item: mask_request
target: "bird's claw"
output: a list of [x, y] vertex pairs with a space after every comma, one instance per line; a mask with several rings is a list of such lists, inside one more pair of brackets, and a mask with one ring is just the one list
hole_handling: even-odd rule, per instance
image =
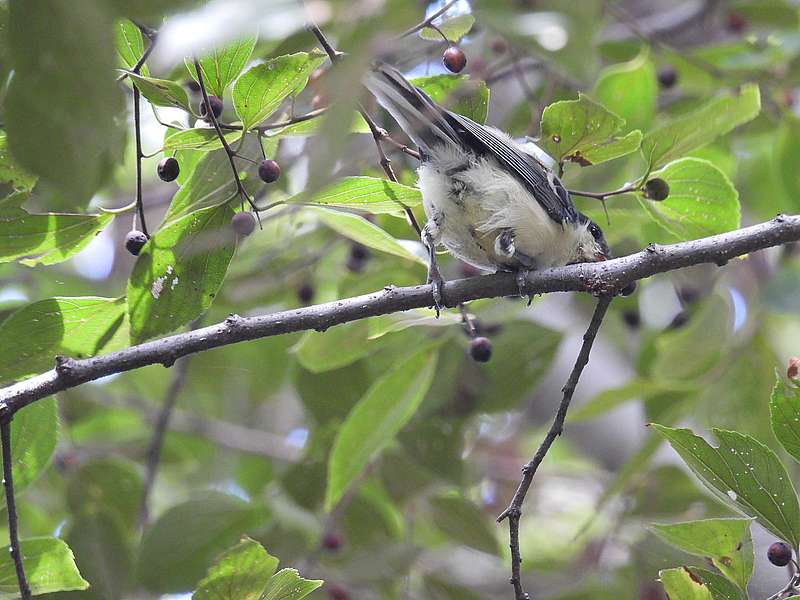
[[516, 272], [515, 276], [520, 298], [527, 296], [528, 300], [527, 306], [531, 305], [533, 299], [533, 295], [525, 292], [527, 281], [528, 275], [531, 270], [525, 269], [521, 269]]
[[427, 283], [431, 285], [431, 289], [434, 303], [434, 308], [436, 312], [436, 317], [439, 318], [440, 312], [444, 305], [443, 300], [443, 286], [445, 282], [439, 271], [437, 266], [434, 264], [429, 268], [427, 280]]

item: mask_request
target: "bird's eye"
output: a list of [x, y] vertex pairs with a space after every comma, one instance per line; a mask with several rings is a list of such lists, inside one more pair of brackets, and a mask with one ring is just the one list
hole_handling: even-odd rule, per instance
[[595, 239], [595, 240], [599, 240], [602, 234], [598, 226], [593, 223], [591, 224], [590, 224], [588, 229], [592, 235]]

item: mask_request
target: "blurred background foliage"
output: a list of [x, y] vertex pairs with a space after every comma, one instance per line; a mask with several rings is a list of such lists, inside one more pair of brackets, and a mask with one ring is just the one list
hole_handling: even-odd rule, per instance
[[[527, 304], [516, 298], [474, 302], [467, 308], [494, 349], [486, 365], [471, 360], [457, 310], [436, 321], [428, 309], [240, 344], [191, 356], [169, 370], [157, 365], [85, 385], [24, 409], [15, 421], [21, 537], [51, 536], [67, 541], [89, 590], [52, 593], [50, 598], [188, 598], [220, 554], [246, 535], [306, 577], [326, 580], [309, 598], [421, 598], [437, 600], [510, 597], [506, 527], [495, 524], [557, 403], [593, 303], [585, 295], [554, 294]], [[392, 206], [368, 217], [288, 203], [261, 213], [262, 228], [238, 240], [224, 227], [238, 205], [202, 195], [203, 180], [191, 170], [205, 159], [209, 185], [233, 186], [222, 149], [177, 148], [181, 174], [175, 183], [159, 182], [155, 169], [172, 135], [159, 122], [196, 125], [178, 104], [195, 111], [201, 99], [182, 57], [233, 42], [253, 48], [230, 81], [251, 65], [316, 48], [295, 2], [274, 0], [152, 2], [12, 0], [0, 3], [1, 169], [5, 198], [0, 201], [0, 381], [5, 384], [51, 367], [54, 354], [83, 356], [167, 333], [198, 317], [207, 325], [233, 314], [262, 314], [423, 281], [426, 269], [415, 233]], [[445, 2], [325, 0], [308, 4], [347, 60], [333, 68], [318, 54], [291, 99], [278, 98], [269, 123], [330, 106], [321, 118], [268, 131], [260, 145], [283, 169], [279, 182], [264, 187], [244, 160], [245, 186], [261, 205], [292, 198], [305, 201], [342, 177], [383, 177], [373, 141], [353, 112], [360, 99], [398, 142], [407, 139], [358, 87], [368, 62], [379, 57], [422, 81], [431, 95], [514, 135], [538, 137], [545, 106], [583, 94], [621, 118], [612, 135], [642, 131], [630, 153], [591, 168], [567, 159], [563, 178], [568, 188], [605, 193], [639, 180], [652, 164], [675, 194], [661, 205], [634, 194], [574, 200], [604, 228], [617, 256], [650, 243], [690, 239], [800, 210], [800, 59], [800, 7], [791, 0], [633, 0], [627, 1], [459, 0], [439, 25], [468, 56], [463, 79], [447, 75], [440, 58], [446, 45], [430, 27], [397, 43], [394, 37], [442, 7]], [[800, 349], [800, 266], [797, 249], [787, 245], [718, 267], [693, 268], [643, 281], [635, 295], [614, 301], [577, 394], [565, 436], [553, 447], [527, 499], [521, 533], [525, 585], [536, 599], [666, 598], [656, 579], [662, 569], [705, 562], [668, 545], [648, 525], [732, 515], [701, 489], [673, 451], [644, 424], [715, 426], [749, 433], [785, 457], [769, 428], [768, 402], [776, 370]], [[159, 109], [142, 102], [142, 134], [145, 151], [143, 192], [148, 224], [168, 253], [187, 230], [175, 228], [183, 213], [219, 220], [228, 259], [183, 266], [196, 287], [161, 315], [145, 302], [154, 282], [153, 265], [164, 259], [153, 241], [136, 261], [122, 245], [134, 213], [106, 213], [133, 200], [136, 163], [129, 84], [115, 81], [115, 67], [132, 67], [146, 44], [127, 17], [160, 30], [158, 44], [142, 75], [173, 81], [174, 88], [145, 94]], [[699, 130], [696, 122], [681, 130], [672, 119], [702, 108], [716, 132], [661, 161], [648, 143], [666, 122], [684, 139]], [[148, 449], [161, 406], [176, 397], [144, 525], [139, 515]], [[750, 597], [763, 598], [785, 578], [763, 558], [771, 535], [754, 525], [755, 568]], [[414, 187], [416, 160], [386, 144], [400, 183]], [[760, 87], [761, 112], [741, 118], [727, 106], [752, 91]], [[475, 275], [474, 269], [442, 254], [445, 278]], [[237, 122], [235, 85], [226, 86], [221, 121]], [[695, 188], [705, 160], [715, 167], [708, 194]], [[244, 540], [228, 558], [259, 555], [258, 545]], [[0, 597], [14, 597], [14, 578], [0, 582]], [[368, 402], [390, 416], [350, 412]], [[540, 143], [559, 159], [559, 143], [551, 136]], [[246, 155], [260, 158], [254, 135]]]

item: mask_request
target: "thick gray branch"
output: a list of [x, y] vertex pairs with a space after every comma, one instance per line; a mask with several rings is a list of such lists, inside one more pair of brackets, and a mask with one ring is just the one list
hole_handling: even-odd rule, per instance
[[[105, 376], [159, 363], [170, 366], [180, 357], [233, 343], [305, 330], [323, 331], [333, 326], [370, 317], [430, 306], [432, 302], [430, 285], [399, 288], [389, 286], [374, 293], [294, 310], [247, 318], [232, 316], [218, 324], [152, 341], [101, 356], [80, 360], [58, 357], [56, 368], [0, 390], [0, 410], [15, 411], [39, 399]], [[724, 234], [671, 245], [651, 245], [638, 253], [605, 262], [573, 265], [531, 273], [524, 293], [532, 294], [572, 291], [589, 291], [597, 295], [612, 293], [635, 280], [701, 263], [723, 264], [730, 259], [762, 249], [800, 240], [800, 216], [781, 215], [770, 221]], [[519, 293], [514, 274], [499, 273], [448, 282], [443, 288], [445, 304], [450, 307], [476, 299], [515, 295]]]

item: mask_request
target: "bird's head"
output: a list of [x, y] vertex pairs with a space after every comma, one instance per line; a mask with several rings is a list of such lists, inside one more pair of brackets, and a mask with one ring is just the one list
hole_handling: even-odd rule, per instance
[[578, 236], [575, 262], [597, 262], [607, 260], [611, 258], [611, 253], [608, 244], [602, 231], [598, 225], [583, 214], [579, 214], [578, 227]]

